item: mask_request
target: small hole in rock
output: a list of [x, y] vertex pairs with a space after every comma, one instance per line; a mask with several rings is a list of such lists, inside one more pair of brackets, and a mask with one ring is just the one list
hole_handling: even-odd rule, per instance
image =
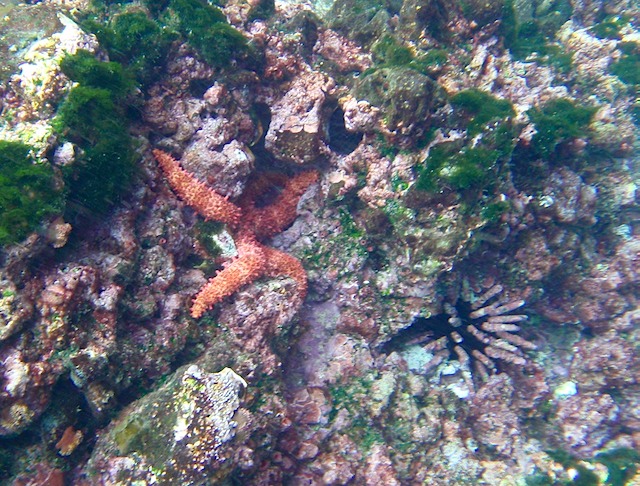
[[347, 155], [355, 150], [363, 138], [363, 134], [350, 132], [346, 130], [344, 119], [344, 111], [338, 106], [333, 112], [329, 119], [328, 126], [328, 144], [331, 149], [341, 155]]

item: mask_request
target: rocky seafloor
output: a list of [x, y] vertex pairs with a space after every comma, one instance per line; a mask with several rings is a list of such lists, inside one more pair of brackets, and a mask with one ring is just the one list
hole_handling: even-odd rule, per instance
[[[216, 6], [199, 0], [144, 1], [140, 3], [35, 2], [3, 5], [0, 26], [0, 212], [0, 484], [25, 485], [166, 484], [489, 485], [640, 484], [640, 150], [640, 8], [634, 0], [445, 0], [403, 1], [338, 0], [325, 4], [232, 0]], [[277, 202], [282, 179], [313, 169], [319, 177], [299, 199], [294, 223], [262, 243], [301, 261], [309, 287], [302, 300], [298, 281], [285, 273], [251, 278], [199, 318], [191, 317], [191, 301], [207, 280], [237, 262], [233, 227], [205, 219], [179, 196], [151, 154], [154, 148], [172, 154], [187, 172], [233, 203], [262, 179], [251, 209], [255, 214]]]

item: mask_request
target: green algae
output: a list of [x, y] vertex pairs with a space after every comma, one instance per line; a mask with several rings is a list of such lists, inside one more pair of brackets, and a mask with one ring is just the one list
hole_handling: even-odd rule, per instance
[[484, 91], [476, 89], [471, 89], [462, 91], [451, 97], [450, 102], [454, 107], [461, 111], [468, 121], [468, 132], [470, 136], [474, 136], [486, 129], [487, 125], [498, 120], [515, 117], [515, 111], [511, 103], [507, 100], [499, 99]]
[[78, 158], [73, 164], [63, 167], [62, 171], [69, 194], [70, 210], [77, 211], [88, 210], [95, 213], [103, 213], [115, 203], [128, 187], [134, 173], [136, 156], [131, 138], [128, 133], [128, 125], [123, 105], [116, 104], [114, 93], [110, 90], [79, 85], [73, 88], [59, 109], [54, 122], [54, 127], [62, 137], [76, 144], [82, 151]]
[[423, 191], [434, 192], [446, 187], [459, 191], [483, 187], [489, 180], [489, 172], [494, 166], [498, 159], [499, 154], [496, 150], [492, 150], [482, 147], [458, 149], [454, 143], [444, 143], [432, 148], [427, 158], [424, 162], [416, 183], [416, 188]]
[[202, 34], [211, 26], [218, 23], [226, 23], [226, 18], [220, 9], [202, 0], [171, 0], [168, 7], [178, 16], [179, 27], [184, 33], [196, 35]]
[[608, 39], [617, 40], [621, 39], [621, 29], [629, 23], [629, 18], [624, 15], [608, 15], [592, 28], [593, 33], [600, 39]]
[[414, 58], [412, 50], [398, 42], [392, 35], [386, 34], [379, 39], [372, 45], [371, 50], [374, 62], [380, 65], [391, 66], [404, 66], [409, 64]]
[[564, 480], [559, 482], [545, 474], [535, 474], [526, 478], [526, 486], [551, 485], [595, 486], [603, 484], [598, 476], [583, 463], [601, 464], [607, 468], [607, 477], [604, 484], [615, 486], [625, 486], [634, 477], [640, 466], [640, 454], [632, 449], [623, 447], [599, 452], [591, 459], [584, 461], [580, 460], [564, 450], [551, 450], [546, 452], [552, 459], [560, 464], [567, 470], [572, 469], [578, 474], [570, 480]]
[[516, 59], [524, 59], [535, 54], [538, 62], [553, 64], [562, 67], [570, 63], [570, 56], [559, 49], [552, 43], [556, 34], [564, 23], [570, 19], [573, 9], [570, 0], [552, 0], [535, 5], [517, 0], [506, 0], [504, 5], [500, 29], [503, 37], [505, 46]]
[[80, 50], [73, 55], [68, 55], [63, 58], [60, 63], [60, 67], [63, 73], [73, 80], [85, 86], [104, 89], [111, 93], [116, 97], [121, 97], [130, 92], [133, 86], [133, 82], [125, 72], [121, 64], [114, 62], [102, 62], [95, 58], [93, 54], [85, 50]]
[[612, 74], [616, 75], [623, 82], [630, 85], [640, 85], [640, 43], [634, 42], [623, 42], [618, 46], [622, 52], [620, 59], [613, 63], [610, 68]]
[[84, 21], [83, 26], [96, 34], [100, 42], [109, 52], [111, 58], [130, 68], [141, 83], [145, 85], [153, 80], [153, 74], [166, 56], [172, 42], [177, 39], [182, 38], [197, 51], [201, 58], [213, 67], [226, 67], [235, 59], [246, 58], [251, 52], [246, 38], [236, 29], [229, 25], [221, 9], [203, 0], [147, 0], [144, 4], [147, 10], [138, 6], [128, 7], [109, 22], [101, 22], [94, 20]]
[[177, 29], [198, 52], [206, 62], [215, 67], [223, 67], [229, 65], [232, 60], [247, 54], [248, 46], [246, 39], [240, 32], [228, 24], [223, 12], [218, 8], [213, 6], [202, 0], [171, 0], [168, 7], [177, 17]]
[[423, 74], [429, 75], [429, 74], [440, 69], [446, 65], [448, 61], [448, 50], [435, 48], [427, 51], [416, 54], [413, 60], [409, 64], [410, 67]]
[[362, 228], [358, 225], [349, 211], [341, 209], [339, 215], [341, 231], [332, 239], [335, 244], [345, 255], [348, 254], [354, 255], [361, 259], [367, 259], [367, 253], [362, 243], [366, 237], [366, 236]]
[[567, 99], [562, 98], [551, 100], [541, 107], [528, 110], [527, 114], [535, 126], [536, 132], [532, 140], [532, 147], [535, 153], [543, 158], [547, 158], [552, 155], [559, 144], [565, 141], [579, 137], [588, 136], [588, 127], [597, 109], [593, 107], [578, 106], [573, 102]]
[[64, 195], [62, 191], [56, 184], [53, 168], [48, 163], [37, 163], [32, 155], [31, 147], [19, 142], [0, 140], [0, 245], [15, 243], [23, 239], [31, 232], [36, 229], [43, 219], [49, 216], [60, 213], [64, 207]]
[[501, 217], [511, 209], [511, 204], [507, 201], [497, 201], [486, 204], [481, 211], [481, 217], [488, 223], [495, 223], [499, 222]]
[[107, 49], [111, 60], [122, 64], [140, 84], [144, 86], [151, 83], [167, 55], [170, 45], [177, 37], [177, 33], [164, 28], [141, 9], [131, 9], [115, 16], [109, 23], [104, 25], [94, 21], [87, 21], [82, 26], [95, 33], [102, 47]]
[[634, 477], [640, 468], [640, 454], [634, 449], [623, 447], [600, 452], [595, 456], [594, 461], [602, 464], [607, 467], [608, 475], [606, 483], [615, 486], [623, 486]]

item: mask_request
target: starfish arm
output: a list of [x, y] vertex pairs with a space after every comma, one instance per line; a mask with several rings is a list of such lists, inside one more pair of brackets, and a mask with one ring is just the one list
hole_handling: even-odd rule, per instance
[[267, 276], [274, 277], [284, 275], [291, 277], [296, 281], [298, 293], [302, 301], [307, 294], [307, 277], [306, 272], [300, 261], [296, 258], [288, 254], [270, 247], [263, 247], [266, 267], [264, 273]]
[[170, 185], [177, 195], [204, 217], [209, 220], [213, 220], [236, 226], [241, 218], [241, 211], [239, 207], [229, 201], [224, 197], [209, 188], [181, 167], [179, 163], [168, 153], [155, 149], [153, 154], [164, 173]]
[[205, 284], [194, 299], [191, 309], [191, 317], [198, 318], [220, 301], [234, 293], [243, 286], [255, 280], [264, 274], [265, 266], [265, 259], [264, 248], [257, 243], [251, 242], [238, 243], [238, 257]]
[[300, 199], [310, 185], [317, 181], [318, 175], [316, 171], [306, 171], [298, 174], [286, 181], [281, 192], [272, 203], [267, 206], [259, 208], [252, 207], [248, 212], [256, 237], [260, 240], [270, 237], [282, 231], [296, 219], [297, 213], [297, 206]]

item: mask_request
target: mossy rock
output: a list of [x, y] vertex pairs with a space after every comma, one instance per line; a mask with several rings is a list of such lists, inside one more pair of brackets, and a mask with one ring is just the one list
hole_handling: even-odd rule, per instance
[[385, 0], [381, 2], [377, 0], [336, 0], [333, 4], [331, 10], [327, 13], [326, 18], [329, 27], [335, 30], [365, 46], [369, 46], [374, 40], [390, 30], [388, 23], [392, 16], [398, 14], [402, 3], [398, 0]]
[[578, 106], [570, 100], [562, 98], [550, 101], [541, 107], [528, 110], [527, 114], [533, 123], [537, 132], [532, 139], [532, 147], [535, 153], [543, 158], [547, 158], [552, 155], [560, 143], [579, 137], [589, 137], [589, 125], [597, 109], [593, 107]]
[[619, 45], [619, 47], [622, 52], [620, 59], [611, 65], [611, 73], [617, 76], [622, 81], [627, 84], [640, 86], [640, 43], [636, 42], [624, 42]]
[[372, 74], [361, 76], [355, 88], [355, 96], [361, 100], [365, 100], [381, 109], [388, 128], [393, 131], [403, 128], [408, 129], [413, 126], [423, 126], [427, 124], [436, 100], [436, 84], [428, 77], [412, 69], [400, 67], [376, 69]]
[[451, 34], [447, 26], [453, 14], [457, 10], [458, 6], [457, 1], [441, 0], [405, 0], [400, 10], [399, 21], [399, 31], [412, 40], [418, 40], [426, 32], [437, 40], [442, 41], [447, 41]]
[[119, 63], [128, 68], [137, 81], [144, 85], [150, 84], [155, 78], [155, 74], [162, 64], [171, 44], [178, 36], [177, 32], [165, 28], [152, 18], [144, 11], [138, 8], [132, 8], [115, 16], [106, 26], [95, 22], [85, 22], [82, 26], [95, 34], [103, 48], [107, 49], [110, 59]]
[[46, 163], [37, 163], [32, 156], [30, 147], [22, 143], [2, 140], [0, 144], [0, 245], [19, 242], [37, 227], [45, 217], [55, 214], [59, 214], [64, 208], [64, 198], [59, 181], [57, 185], [52, 167]]
[[461, 0], [460, 3], [463, 13], [467, 19], [475, 21], [481, 27], [501, 19], [505, 10], [506, 0]]
[[158, 389], [128, 406], [122, 413], [120, 418], [101, 436], [87, 466], [87, 475], [97, 479], [106, 469], [108, 464], [116, 457], [129, 459], [118, 473], [123, 484], [131, 484], [141, 480], [144, 484], [157, 483], [159, 478], [161, 484], [222, 484], [234, 467], [233, 454], [239, 442], [246, 438], [236, 436], [240, 427], [236, 413], [240, 406], [240, 398], [246, 386], [244, 380], [227, 367], [218, 373], [209, 373], [195, 364], [179, 369]]
[[507, 100], [499, 99], [486, 92], [476, 89], [471, 89], [462, 91], [451, 97], [450, 101], [452, 105], [462, 113], [466, 119], [468, 124], [467, 128], [470, 136], [474, 136], [483, 131], [490, 123], [515, 117], [515, 111], [511, 103]]

